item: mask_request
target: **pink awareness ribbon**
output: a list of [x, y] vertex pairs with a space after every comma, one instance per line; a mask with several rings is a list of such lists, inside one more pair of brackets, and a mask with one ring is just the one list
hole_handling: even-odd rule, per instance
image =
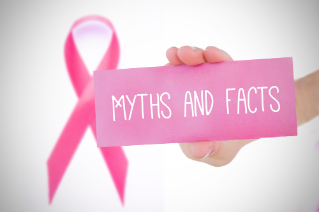
[[[99, 16], [87, 16], [76, 21], [71, 28], [66, 40], [64, 51], [66, 64], [71, 81], [79, 99], [68, 120], [47, 162], [49, 182], [49, 203], [51, 204], [56, 191], [69, 164], [88, 126], [90, 125], [96, 140], [96, 122], [95, 113], [94, 92], [93, 79], [90, 75], [76, 47], [72, 32], [78, 26], [88, 21], [97, 21], [108, 26], [112, 31], [112, 37], [109, 46], [96, 70], [105, 70], [116, 69], [119, 61], [119, 42], [114, 28], [110, 21], [103, 17]], [[124, 196], [126, 177], [128, 165], [128, 161], [122, 148], [123, 147], [105, 147], [100, 148], [101, 152], [110, 172], [122, 204], [124, 205]]]

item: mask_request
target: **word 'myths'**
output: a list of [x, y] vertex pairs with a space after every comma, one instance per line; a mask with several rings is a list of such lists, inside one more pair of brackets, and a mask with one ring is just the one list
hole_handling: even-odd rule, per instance
[[[136, 97], [140, 97], [141, 103], [142, 118], [144, 119], [144, 102], [143, 97], [149, 95], [147, 94], [138, 94], [136, 95], [135, 95], [132, 101], [131, 101], [127, 95], [122, 95], [118, 100], [112, 95], [113, 116], [113, 121], [115, 121], [115, 108], [119, 106], [119, 107], [123, 107], [124, 117], [125, 120], [127, 120], [125, 106], [125, 96], [131, 107], [128, 120], [132, 119], [131, 118], [134, 107], [135, 101], [136, 101]], [[159, 119], [161, 116], [166, 119], [170, 118], [172, 114], [171, 110], [168, 106], [168, 105], [164, 103], [163, 99], [164, 95], [167, 95], [167, 98], [170, 99], [170, 94], [166, 92], [165, 92], [160, 95], [158, 94], [157, 93], [155, 98], [158, 100], [154, 101], [152, 95], [151, 93], [150, 95], [150, 101], [151, 117], [153, 120], [153, 107], [157, 107], [157, 111], [158, 117]], [[169, 114], [165, 115], [163, 111], [160, 111], [160, 103], [168, 109]], [[121, 103], [122, 100], [122, 105]]]

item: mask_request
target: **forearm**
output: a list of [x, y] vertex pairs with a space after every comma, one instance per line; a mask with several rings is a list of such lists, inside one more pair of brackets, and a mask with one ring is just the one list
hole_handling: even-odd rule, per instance
[[296, 106], [297, 118], [297, 125], [299, 126], [309, 121], [319, 115], [319, 70], [317, 70], [317, 71], [295, 81]]

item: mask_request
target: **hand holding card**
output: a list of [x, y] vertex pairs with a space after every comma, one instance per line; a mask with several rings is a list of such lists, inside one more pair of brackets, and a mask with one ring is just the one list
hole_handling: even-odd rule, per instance
[[[184, 154], [190, 159], [216, 166], [222, 166], [226, 165], [232, 161], [240, 150], [240, 149], [254, 140], [250, 139], [251, 140], [237, 140], [223, 141], [186, 143], [180, 143], [180, 146]], [[313, 73], [295, 81], [296, 103], [296, 109], [298, 126], [299, 126], [311, 120], [319, 115], [319, 93], [317, 92], [319, 89], [319, 69]], [[166, 55], [169, 61], [169, 65], [178, 65], [182, 64], [191, 65], [197, 65], [205, 62], [212, 63], [227, 61], [232, 61], [232, 58], [224, 51], [212, 46], [208, 47], [204, 50], [197, 48], [193, 48], [185, 46], [178, 49], [174, 47], [167, 49]], [[212, 153], [209, 157], [207, 153]]]
[[[252, 139], [247, 140], [214, 141], [214, 142], [207, 141], [192, 143], [180, 143], [181, 150], [182, 150], [186, 157], [193, 160], [206, 163], [210, 165], [218, 167], [226, 165], [232, 161], [240, 150], [240, 149], [254, 140]], [[179, 65], [183, 64], [190, 65], [196, 65], [207, 62], [210, 63], [214, 63], [228, 61], [233, 61], [230, 55], [224, 51], [218, 48], [211, 46], [207, 47], [205, 50], [195, 47], [191, 47], [185, 46], [180, 48], [172, 47], [167, 50], [166, 56], [169, 61], [168, 65]]]
[[[172, 66], [123, 70], [116, 70], [100, 71], [95, 73], [96, 114], [97, 118], [97, 138], [99, 146], [110, 146], [183, 142], [182, 149], [189, 158], [202, 161], [217, 166], [224, 165], [231, 161], [242, 146], [252, 141], [239, 139], [255, 139], [263, 137], [289, 136], [296, 135], [297, 122], [296, 117], [292, 63], [291, 58], [281, 58], [247, 61], [241, 61], [213, 64], [203, 64], [195, 67], [187, 66]], [[183, 47], [178, 50], [173, 47], [166, 52], [171, 64], [176, 65], [182, 64], [195, 65], [200, 63], [230, 61], [231, 57], [225, 52], [214, 47], [209, 47], [204, 51], [198, 48]], [[211, 162], [213, 157], [215, 162]]]

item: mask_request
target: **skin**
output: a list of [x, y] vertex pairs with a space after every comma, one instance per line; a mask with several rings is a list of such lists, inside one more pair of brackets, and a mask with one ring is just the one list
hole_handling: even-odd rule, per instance
[[[180, 146], [185, 156], [193, 160], [206, 163], [213, 166], [218, 167], [229, 164], [235, 157], [240, 150], [242, 148], [246, 145], [254, 141], [255, 140], [230, 140], [228, 141], [216, 141], [212, 142], [210, 141], [191, 143], [180, 143]], [[296, 106], [297, 120], [297, 125], [299, 126], [318, 116], [319, 112], [319, 70], [313, 73], [295, 81]], [[204, 63], [213, 63], [233, 60], [229, 54], [224, 51], [212, 46], [208, 46], [205, 50], [197, 47], [184, 46], [180, 48], [172, 47], [165, 52], [169, 63], [165, 65], [179, 65], [184, 64], [192, 66]]]

